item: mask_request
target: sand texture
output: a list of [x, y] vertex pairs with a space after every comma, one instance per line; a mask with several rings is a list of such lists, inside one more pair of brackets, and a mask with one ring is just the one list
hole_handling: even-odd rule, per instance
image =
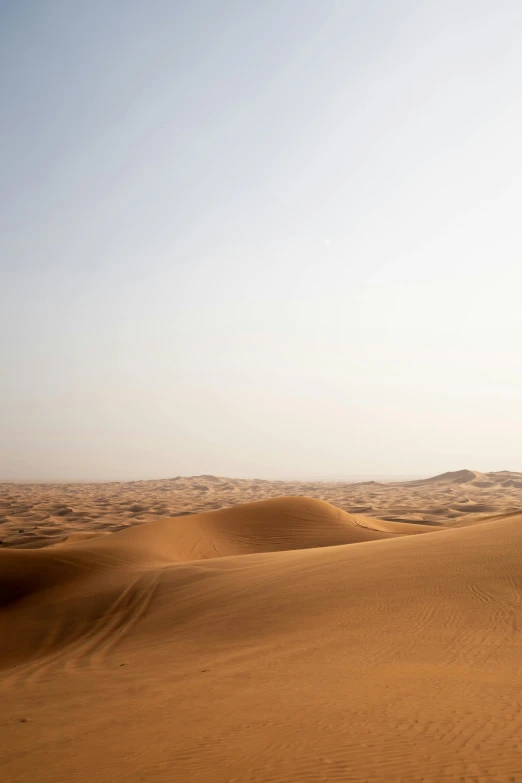
[[502, 472], [484, 474], [463, 470], [423, 480], [391, 483], [294, 482], [230, 479], [206, 475], [194, 477], [177, 477], [165, 480], [82, 484], [22, 484], [0, 483], [0, 540], [3, 546], [32, 547], [44, 546], [61, 541], [71, 534], [115, 531], [161, 517], [170, 517], [209, 511], [263, 499], [302, 495], [324, 500], [350, 513], [361, 514], [382, 519], [436, 525], [464, 525], [491, 514], [522, 509], [522, 473]]
[[6, 783], [105, 783], [109, 780], [205, 783], [309, 783], [317, 781], [522, 781], [522, 475], [460, 471], [421, 481], [389, 484], [308, 484], [239, 481], [209, 477], [99, 485], [1, 485], [3, 544], [0, 550], [0, 779]]

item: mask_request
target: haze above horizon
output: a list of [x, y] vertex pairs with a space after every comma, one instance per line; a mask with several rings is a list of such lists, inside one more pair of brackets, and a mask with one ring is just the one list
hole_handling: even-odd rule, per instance
[[522, 239], [519, 228], [522, 193], [522, 4], [513, 0], [409, 3], [304, 1], [225, 2], [34, 2], [0, 2], [0, 53], [3, 117], [0, 234], [0, 305], [2, 388], [0, 396], [0, 481], [102, 481], [207, 474], [236, 477], [430, 476], [450, 470], [522, 471], [521, 342]]

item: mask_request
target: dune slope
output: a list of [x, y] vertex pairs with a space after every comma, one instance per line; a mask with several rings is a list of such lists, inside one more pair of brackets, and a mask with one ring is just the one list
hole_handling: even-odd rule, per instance
[[134, 563], [140, 567], [152, 563], [171, 564], [177, 562], [253, 553], [319, 547], [371, 541], [401, 535], [408, 535], [430, 532], [426, 526], [384, 521], [346, 513], [326, 502], [305, 497], [288, 497], [255, 502], [212, 512], [169, 519], [161, 519], [106, 535], [75, 534], [59, 545], [34, 550], [14, 549], [0, 551], [0, 606], [25, 598], [36, 592], [88, 578], [91, 571], [100, 582], [100, 572]]
[[89, 548], [99, 551], [110, 548], [128, 552], [135, 551], [141, 559], [146, 555], [171, 561], [185, 561], [254, 553], [329, 546], [377, 540], [398, 535], [408, 535], [429, 532], [425, 526], [385, 521], [348, 513], [324, 501], [299, 496], [277, 498], [249, 503], [205, 513], [159, 520], [123, 530], [109, 540], [93, 541]]
[[[0, 664], [20, 663], [29, 658], [36, 659], [54, 654], [71, 643], [90, 646], [94, 629], [111, 612], [114, 616], [114, 624], [119, 627], [118, 613], [124, 609], [136, 613], [136, 606], [141, 606], [143, 585], [154, 584], [164, 568], [177, 563], [261, 552], [270, 552], [350, 544], [429, 532], [428, 527], [377, 520], [349, 514], [325, 502], [302, 496], [262, 501], [188, 517], [158, 520], [107, 535], [72, 537], [71, 541], [38, 550], [12, 549], [0, 552], [0, 606], [11, 610], [11, 626], [6, 632]], [[104, 627], [104, 636], [111, 636]]]
[[[164, 521], [89, 541], [38, 551], [3, 551], [0, 566], [10, 561], [11, 583], [21, 563], [53, 562], [56, 576], [45, 584], [45, 567], [24, 569], [33, 574], [31, 584], [4, 608], [1, 619], [3, 678], [3, 778], [11, 783], [26, 781], [105, 781], [115, 775], [129, 781], [211, 781], [233, 783], [300, 781], [513, 781], [522, 776], [522, 752], [519, 741], [522, 713], [518, 692], [522, 683], [522, 576], [522, 515], [511, 515], [475, 526], [417, 536], [396, 536], [341, 545], [249, 553], [169, 563], [172, 529], [165, 534]], [[238, 524], [222, 513], [205, 531], [237, 550]], [[255, 509], [243, 532], [247, 542], [256, 537]], [[277, 532], [282, 530], [276, 518], [271, 521]]]

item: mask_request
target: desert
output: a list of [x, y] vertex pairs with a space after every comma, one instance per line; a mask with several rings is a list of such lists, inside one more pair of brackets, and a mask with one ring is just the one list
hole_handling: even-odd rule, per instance
[[522, 230], [522, 1], [507, 0], [0, 0], [1, 137], [0, 216], [0, 783], [522, 783]]
[[514, 781], [522, 775], [520, 687], [522, 683], [520, 604], [520, 526], [522, 522], [521, 474], [464, 470], [407, 482], [316, 483], [234, 480], [209, 476], [114, 484], [1, 485], [3, 545], [0, 550], [2, 733], [1, 778], [10, 782], [41, 781], [106, 781], [116, 773], [127, 781], [215, 781], [219, 783], [303, 781]]

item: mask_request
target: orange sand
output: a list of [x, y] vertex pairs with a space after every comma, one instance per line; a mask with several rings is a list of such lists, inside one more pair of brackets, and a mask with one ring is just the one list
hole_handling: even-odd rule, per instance
[[[2, 485], [4, 545], [0, 551], [1, 780], [7, 783], [105, 782], [110, 780], [251, 783], [338, 781], [522, 781], [522, 710], [519, 694], [522, 683], [522, 536], [522, 476], [461, 471], [425, 481], [386, 485], [315, 484], [312, 497], [280, 497], [208, 512], [209, 506], [280, 494], [291, 485], [204, 478], [112, 485]], [[292, 485], [292, 495], [303, 495], [311, 485]], [[173, 517], [182, 510], [200, 513]]]

